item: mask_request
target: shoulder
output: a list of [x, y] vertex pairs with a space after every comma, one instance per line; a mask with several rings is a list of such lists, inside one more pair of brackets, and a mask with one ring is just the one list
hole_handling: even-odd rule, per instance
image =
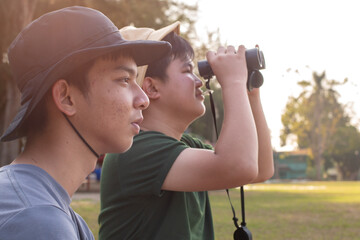
[[26, 208], [20, 211], [0, 226], [0, 239], [4, 239], [1, 237], [7, 236], [7, 239], [77, 239], [77, 232], [70, 216], [68, 215], [62, 210], [54, 206], [47, 205], [49, 206], [37, 206]]
[[132, 147], [125, 153], [106, 154], [106, 156], [102, 168], [102, 186], [110, 186], [116, 182], [122, 186], [122, 189], [130, 189], [130, 186], [134, 186], [140, 182], [143, 183], [146, 181], [150, 187], [161, 184], [175, 161], [184, 150], [192, 147], [190, 145], [159, 132], [153, 131], [142, 131], [141, 133], [135, 136]]
[[173, 151], [179, 153], [186, 148], [190, 147], [183, 142], [159, 132], [153, 131], [143, 131], [134, 137], [134, 140], [131, 148], [127, 152], [123, 153], [114, 153], [106, 154], [106, 158], [105, 162], [109, 162], [112, 160], [117, 160], [126, 158], [131, 160], [136, 161], [136, 159], [142, 159], [144, 154], [147, 156], [157, 155], [161, 153], [168, 153]]
[[7, 168], [1, 169], [0, 174], [0, 188], [7, 192], [6, 196], [2, 196], [0, 199], [1, 203], [0, 208], [6, 207], [8, 209], [20, 209], [38, 205], [52, 205], [62, 207], [66, 207], [70, 202], [70, 198], [67, 193], [60, 184], [53, 179], [47, 172], [40, 168], [29, 164], [19, 164], [17, 165], [12, 165]]

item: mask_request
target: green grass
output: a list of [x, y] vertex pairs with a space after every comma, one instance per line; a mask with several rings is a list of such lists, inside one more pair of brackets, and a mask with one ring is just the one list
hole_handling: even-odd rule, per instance
[[[294, 240], [351, 240], [360, 239], [360, 182], [306, 182], [308, 183], [264, 184], [260, 184], [250, 185], [245, 191], [246, 217], [247, 226], [252, 233], [254, 239], [259, 240], [271, 239]], [[235, 229], [232, 220], [232, 213], [225, 194], [221, 192], [211, 192], [211, 199], [216, 238], [217, 240], [230, 239]], [[241, 214], [239, 190], [232, 190], [230, 193], [240, 223]]]
[[74, 210], [76, 212], [81, 215], [81, 217], [85, 220], [95, 237], [95, 239], [98, 239], [99, 226], [98, 223], [98, 217], [100, 210], [100, 203], [101, 202], [90, 199], [86, 199], [82, 200], [76, 200], [72, 201], [71, 206]]
[[[245, 190], [246, 217], [247, 227], [252, 233], [254, 240], [351, 240], [360, 240], [360, 182], [305, 182], [300, 183], [259, 184], [249, 185]], [[232, 235], [235, 229], [232, 219], [232, 212], [225, 191], [214, 191], [210, 193], [216, 240], [227, 240], [232, 239]], [[97, 217], [99, 210], [99, 203], [91, 200], [73, 201], [72, 207], [85, 219], [97, 239], [98, 228]], [[234, 189], [229, 192], [240, 224], [241, 220], [240, 195], [238, 189]]]

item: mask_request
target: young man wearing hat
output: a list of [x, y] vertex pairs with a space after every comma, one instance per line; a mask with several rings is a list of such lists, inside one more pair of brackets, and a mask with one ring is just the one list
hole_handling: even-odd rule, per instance
[[26, 136], [26, 144], [24, 150], [10, 165], [0, 168], [0, 239], [95, 239], [84, 220], [70, 208], [71, 197], [87, 176], [92, 172], [101, 153], [126, 151], [131, 145], [133, 137], [139, 132], [139, 125], [142, 120], [142, 110], [148, 106], [148, 99], [136, 82], [137, 65], [147, 64], [158, 59], [171, 49], [170, 43], [151, 41], [128, 41], [123, 39], [115, 25], [101, 12], [88, 8], [75, 6], [48, 13], [33, 21], [18, 35], [9, 48], [8, 55], [14, 78], [22, 94], [20, 110], [2, 137], [1, 141], [9, 141]]
[[150, 99], [149, 108], [144, 111], [144, 120], [141, 124], [141, 133], [134, 138], [134, 145], [124, 154], [107, 154], [102, 170], [101, 189], [101, 212], [99, 218], [100, 228], [99, 239], [180, 239], [214, 239], [211, 211], [207, 190], [211, 190], [231, 188], [268, 179], [273, 175], [272, 149], [269, 132], [262, 109], [258, 88], [248, 93], [246, 88], [247, 72], [245, 57], [245, 48], [241, 45], [237, 50], [232, 46], [220, 47], [217, 52], [208, 52], [207, 58], [222, 88], [225, 115], [221, 133], [214, 149], [184, 132], [193, 121], [203, 115], [205, 111], [201, 80], [193, 72], [194, 65], [192, 61], [194, 53], [188, 42], [179, 36], [179, 22], [156, 31], [148, 28], [127, 27], [120, 30], [125, 39], [140, 39], [164, 40], [170, 42], [172, 46], [171, 54], [139, 70], [139, 84]]

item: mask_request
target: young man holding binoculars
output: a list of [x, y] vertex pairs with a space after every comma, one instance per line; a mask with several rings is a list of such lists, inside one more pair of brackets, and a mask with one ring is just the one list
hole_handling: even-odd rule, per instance
[[204, 96], [201, 88], [204, 84], [194, 73], [193, 50], [187, 41], [179, 36], [179, 22], [158, 30], [129, 27], [120, 30], [125, 39], [133, 40], [144, 39], [169, 41], [172, 46], [171, 54], [139, 70], [138, 82], [151, 101], [148, 109], [143, 111], [144, 117], [139, 135], [135, 136], [133, 146], [125, 154], [108, 154], [103, 164], [101, 186], [100, 239], [205, 239], [214, 239], [211, 210], [207, 191], [232, 188], [269, 179], [273, 173], [273, 161], [269, 130], [266, 123], [260, 100], [259, 89], [247, 90], [247, 71], [244, 46], [239, 46], [237, 50], [233, 46], [221, 47], [215, 52], [207, 52], [207, 59], [222, 88], [225, 115], [221, 132], [214, 148], [192, 137], [184, 132], [192, 122], [204, 114]]

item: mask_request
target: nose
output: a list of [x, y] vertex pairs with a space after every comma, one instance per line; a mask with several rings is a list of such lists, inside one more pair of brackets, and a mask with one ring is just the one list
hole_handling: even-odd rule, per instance
[[197, 88], [204, 86], [203, 85], [203, 81], [200, 79], [195, 75], [194, 74], [195, 79], [195, 83]]
[[145, 93], [141, 88], [141, 87], [137, 85], [136, 87], [137, 89], [134, 102], [134, 107], [137, 109], [143, 110], [147, 108], [149, 105], [149, 99], [147, 95]]

